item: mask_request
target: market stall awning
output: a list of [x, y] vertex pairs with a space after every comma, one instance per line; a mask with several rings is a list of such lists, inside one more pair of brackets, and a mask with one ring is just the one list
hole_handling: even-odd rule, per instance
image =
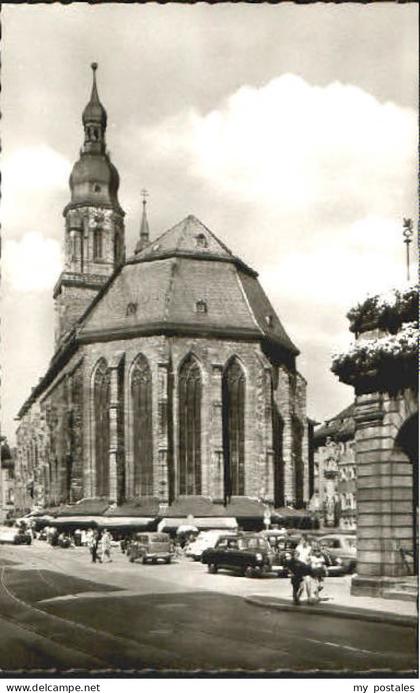
[[163, 531], [166, 529], [177, 529], [183, 525], [191, 525], [200, 530], [213, 529], [224, 529], [229, 530], [238, 528], [236, 518], [226, 517], [193, 518], [190, 522], [191, 518], [184, 518], [166, 518], [162, 519], [158, 526], [158, 532]]
[[72, 516], [68, 515], [63, 517], [58, 517], [51, 520], [50, 525], [56, 527], [74, 526], [83, 527], [92, 527], [97, 526], [97, 521], [103, 518], [96, 516], [80, 516], [76, 515]]
[[97, 526], [101, 528], [110, 528], [108, 529], [117, 528], [145, 528], [153, 524], [157, 519], [153, 517], [119, 517], [103, 516], [95, 519]]

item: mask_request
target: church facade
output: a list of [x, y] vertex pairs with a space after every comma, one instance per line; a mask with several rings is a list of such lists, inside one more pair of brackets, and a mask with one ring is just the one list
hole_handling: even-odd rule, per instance
[[94, 65], [92, 95], [83, 113], [84, 144], [70, 177], [71, 198], [65, 209], [65, 265], [54, 290], [56, 314], [56, 349], [48, 369], [19, 412], [17, 436], [17, 483], [22, 486], [25, 506], [53, 507], [95, 497], [118, 505], [153, 498], [164, 508], [181, 499], [202, 497], [226, 506], [236, 497], [258, 498], [270, 507], [305, 507], [309, 492], [306, 382], [296, 369], [297, 348], [293, 344], [258, 281], [258, 274], [237, 257], [198, 219], [191, 215], [151, 242], [144, 200], [139, 240], [133, 255], [126, 258], [123, 211], [118, 201], [119, 175], [107, 152], [105, 142], [107, 116], [98, 96]]

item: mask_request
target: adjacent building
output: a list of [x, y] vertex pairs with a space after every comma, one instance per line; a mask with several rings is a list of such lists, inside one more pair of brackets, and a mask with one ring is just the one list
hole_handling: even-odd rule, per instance
[[356, 482], [356, 465], [354, 443], [355, 430], [354, 403], [316, 429], [313, 437], [314, 455], [314, 494], [311, 499], [311, 507], [317, 514], [323, 527], [338, 527], [342, 529], [355, 530], [357, 525]]
[[107, 114], [98, 97], [94, 63], [91, 99], [83, 112], [84, 143], [70, 177], [70, 200], [64, 210], [65, 265], [54, 290], [56, 313], [56, 349], [48, 369], [18, 413], [17, 462], [26, 492], [25, 503], [46, 507], [73, 504], [84, 499], [103, 499], [120, 507], [135, 502], [137, 509], [152, 499], [162, 515], [182, 500], [183, 513], [197, 506], [196, 498], [205, 498], [207, 505], [227, 508], [239, 498], [256, 499], [266, 507], [304, 506], [309, 499], [308, 424], [306, 413], [306, 382], [296, 368], [297, 350], [260, 285], [257, 272], [248, 266], [199, 220], [191, 214], [151, 242], [145, 200], [136, 251], [126, 259], [124, 213], [118, 199], [119, 175], [107, 152], [105, 141]]

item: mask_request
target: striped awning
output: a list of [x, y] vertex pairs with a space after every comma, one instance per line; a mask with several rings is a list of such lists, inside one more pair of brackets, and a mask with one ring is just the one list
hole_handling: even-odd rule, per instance
[[79, 516], [77, 515], [71, 516], [70, 515], [51, 519], [50, 526], [63, 527], [67, 526], [82, 527], [117, 528], [125, 528], [129, 527], [136, 528], [145, 528], [155, 522], [155, 517], [119, 517], [93, 516]]
[[195, 527], [199, 530], [214, 529], [227, 529], [225, 530], [237, 529], [238, 525], [236, 519], [231, 517], [215, 517], [199, 518], [195, 517], [191, 522], [191, 518], [187, 518], [166, 518], [162, 519], [158, 526], [158, 531], [163, 531], [166, 529], [177, 529], [183, 525], [191, 525]]

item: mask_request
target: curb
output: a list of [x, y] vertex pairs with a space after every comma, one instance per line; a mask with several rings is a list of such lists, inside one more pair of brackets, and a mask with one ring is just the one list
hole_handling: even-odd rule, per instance
[[275, 601], [269, 598], [256, 596], [244, 597], [247, 603], [260, 607], [296, 613], [310, 614], [361, 620], [386, 624], [415, 628], [419, 622], [416, 615], [407, 615], [395, 614], [391, 612], [383, 612], [375, 610], [327, 604], [323, 605], [311, 605], [303, 603], [299, 606], [292, 604], [291, 601], [278, 599]]

